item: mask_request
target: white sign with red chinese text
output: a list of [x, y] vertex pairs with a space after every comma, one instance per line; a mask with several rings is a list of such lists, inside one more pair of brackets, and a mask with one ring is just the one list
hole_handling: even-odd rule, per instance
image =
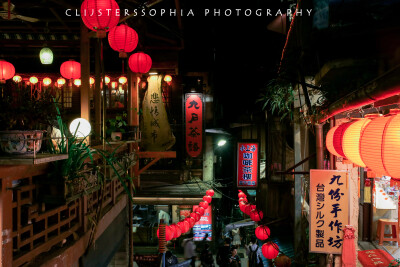
[[328, 170], [310, 170], [310, 208], [309, 251], [315, 253], [342, 254], [343, 238], [343, 230], [349, 223], [349, 195], [350, 191], [347, 171]]

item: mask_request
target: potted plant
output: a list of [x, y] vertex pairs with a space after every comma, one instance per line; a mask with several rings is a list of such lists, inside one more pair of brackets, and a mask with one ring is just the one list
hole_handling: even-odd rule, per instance
[[26, 86], [22, 86], [18, 87], [14, 85], [2, 89], [0, 96], [0, 147], [2, 151], [11, 154], [22, 154], [38, 152], [41, 148], [43, 133], [51, 123], [50, 122], [56, 118], [56, 111], [53, 102], [53, 94], [50, 89], [43, 89], [40, 91], [34, 91]]
[[114, 141], [118, 141], [122, 140], [122, 134], [125, 133], [125, 129], [127, 125], [126, 121], [127, 113], [124, 112], [122, 115], [116, 115], [115, 118], [109, 119], [107, 122], [107, 134], [110, 135], [112, 140]]

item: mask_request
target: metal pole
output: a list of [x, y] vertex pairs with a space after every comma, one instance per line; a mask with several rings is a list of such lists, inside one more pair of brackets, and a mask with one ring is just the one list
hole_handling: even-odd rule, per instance
[[323, 124], [317, 124], [315, 125], [316, 129], [316, 152], [317, 158], [316, 156], [317, 162], [317, 169], [324, 169], [324, 150], [323, 131]]

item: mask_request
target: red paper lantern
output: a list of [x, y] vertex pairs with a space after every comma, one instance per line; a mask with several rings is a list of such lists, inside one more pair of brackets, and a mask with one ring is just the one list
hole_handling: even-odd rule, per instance
[[[166, 241], [169, 241], [173, 239], [173, 233], [171, 227], [166, 225], [165, 229], [166, 237]], [[157, 231], [157, 236], [159, 239], [159, 228]]]
[[205, 209], [207, 209], [209, 205], [208, 202], [204, 201], [203, 201], [199, 203], [199, 206]]
[[182, 233], [185, 233], [189, 231], [190, 227], [189, 222], [185, 220], [181, 222], [181, 225]]
[[210, 189], [206, 191], [206, 195], [207, 195], [211, 197], [215, 196], [214, 195], [214, 190], [212, 189]]
[[107, 32], [118, 24], [120, 16], [120, 12], [119, 7], [115, 0], [85, 0], [81, 6], [81, 15], [83, 23], [90, 29], [96, 32], [98, 38], [104, 38]]
[[207, 202], [207, 203], [211, 203], [212, 199], [212, 197], [207, 195], [205, 196], [203, 196], [203, 200]]
[[270, 229], [266, 226], [261, 225], [256, 228], [255, 233], [256, 237], [261, 240], [265, 240], [269, 238], [270, 234]]
[[150, 69], [152, 65], [152, 61], [149, 55], [146, 54], [142, 52], [137, 52], [139, 53], [132, 54], [129, 58], [129, 66], [132, 72], [139, 73], [147, 73]]
[[239, 198], [247, 198], [246, 194], [242, 192], [241, 191], [238, 195]]
[[239, 203], [243, 201], [246, 202], [248, 202], [247, 198], [242, 198], [244, 197], [240, 198], [239, 199]]
[[79, 79], [81, 76], [81, 65], [80, 63], [73, 60], [69, 60], [61, 64], [60, 68], [60, 72], [63, 77], [67, 79]]
[[200, 214], [196, 212], [192, 212], [190, 215], [190, 217], [191, 217], [195, 219], [195, 222], [199, 221], [201, 217], [201, 215]]
[[194, 225], [196, 221], [195, 222], [195, 218], [191, 217], [189, 217], [188, 222], [191, 229]]
[[345, 157], [342, 144], [344, 134], [347, 128], [355, 122], [357, 120], [353, 120], [353, 121], [341, 124], [340, 126], [337, 126], [330, 129], [327, 135], [326, 140], [326, 145], [329, 152], [339, 157]]
[[181, 236], [182, 232], [182, 230], [179, 224], [175, 224], [175, 231], [174, 238], [177, 238]]
[[10, 63], [4, 60], [0, 60], [0, 83], [5, 83], [6, 80], [13, 78], [13, 77], [15, 74], [15, 70], [14, 66]]
[[245, 208], [245, 212], [244, 213], [250, 216], [252, 210], [256, 209], [256, 205], [248, 204], [247, 204]]
[[201, 207], [199, 207], [195, 209], [195, 212], [199, 213], [202, 217], [203, 216], [205, 212], [205, 209]]
[[119, 57], [121, 58], [125, 58], [127, 57], [127, 53], [131, 52], [137, 47], [138, 41], [138, 35], [135, 30], [130, 27], [126, 25], [122, 24], [111, 29], [108, 35], [108, 40], [111, 48], [116, 51], [119, 52]]
[[253, 209], [250, 214], [250, 218], [254, 221], [257, 222], [262, 220], [263, 216], [263, 212], [261, 210]]
[[278, 245], [272, 242], [267, 242], [269, 243], [265, 243], [262, 247], [262, 253], [265, 258], [269, 259], [273, 259], [277, 257], [279, 253], [279, 249]]
[[373, 119], [364, 129], [361, 135], [360, 142], [360, 153], [362, 160], [366, 165], [366, 166], [379, 175], [386, 175], [395, 178], [400, 178], [400, 160], [398, 155], [400, 147], [400, 119], [399, 110], [391, 110], [388, 116]]

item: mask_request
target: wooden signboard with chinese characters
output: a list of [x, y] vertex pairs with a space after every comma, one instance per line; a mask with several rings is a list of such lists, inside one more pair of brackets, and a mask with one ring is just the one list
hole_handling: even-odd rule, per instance
[[315, 253], [342, 254], [343, 238], [343, 230], [349, 222], [349, 193], [350, 191], [347, 171], [327, 170], [310, 170], [310, 212], [309, 251]]
[[186, 131], [185, 129], [186, 143], [186, 150], [189, 156], [194, 158], [202, 154], [203, 132], [203, 95], [199, 93], [186, 93], [185, 96], [185, 123]]
[[259, 143], [254, 141], [245, 141], [241, 142], [238, 142], [237, 147], [237, 188], [256, 188], [258, 184], [259, 168]]

